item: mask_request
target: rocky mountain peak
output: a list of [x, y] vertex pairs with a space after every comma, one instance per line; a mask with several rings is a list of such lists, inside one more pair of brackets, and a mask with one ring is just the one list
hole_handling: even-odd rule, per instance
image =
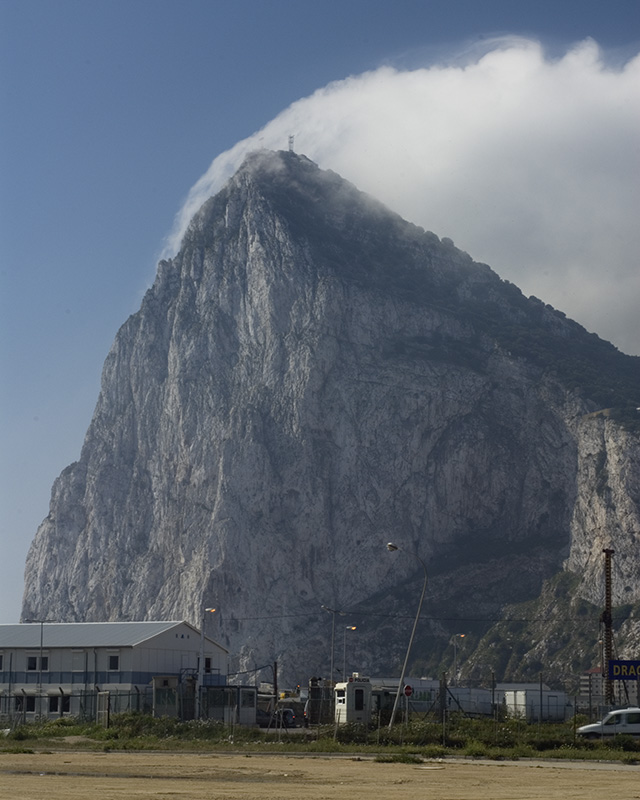
[[[186, 619], [198, 625], [204, 605], [220, 608], [218, 636], [243, 668], [279, 660], [286, 678], [298, 682], [328, 669], [330, 621], [321, 606], [343, 610], [362, 633], [354, 646], [352, 667], [371, 673], [395, 671], [407, 642], [402, 617], [412, 615], [422, 576], [414, 552], [429, 565], [429, 591], [415, 653], [426, 671], [442, 667], [451, 634], [464, 625], [471, 642], [479, 642], [507, 606], [536, 599], [546, 581], [566, 569], [578, 576], [570, 591], [596, 601], [602, 594], [601, 549], [613, 545], [617, 554], [617, 599], [628, 606], [640, 600], [637, 564], [640, 535], [638, 437], [628, 410], [640, 395], [638, 364], [537, 299], [529, 298], [448, 241], [412, 225], [341, 178], [293, 152], [260, 152], [250, 155], [235, 176], [194, 215], [177, 257], [162, 262], [139, 311], [121, 327], [104, 365], [101, 392], [79, 462], [68, 467], [54, 483], [49, 514], [37, 532], [27, 560], [23, 616], [64, 620]], [[384, 544], [393, 538], [403, 550], [390, 556]]]

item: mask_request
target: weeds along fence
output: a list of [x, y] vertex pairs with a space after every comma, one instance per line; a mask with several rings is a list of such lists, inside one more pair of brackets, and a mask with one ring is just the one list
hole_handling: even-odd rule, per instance
[[59, 692], [44, 694], [29, 694], [22, 691], [0, 694], [0, 724], [10, 728], [36, 721], [53, 720], [65, 717], [73, 717], [82, 722], [98, 722], [107, 725], [110, 715], [127, 712], [153, 713], [153, 694], [150, 686], [142, 690], [130, 692], [88, 690], [80, 690], [70, 693]]
[[[97, 687], [66, 692], [60, 687], [57, 692], [48, 687], [47, 691], [36, 692], [18, 691], [0, 693], [0, 724], [5, 728], [11, 728], [30, 723], [71, 717], [81, 722], [98, 723], [108, 727], [111, 715], [135, 712], [157, 718], [163, 717], [185, 722], [196, 718], [196, 696], [190, 683], [174, 685], [164, 686], [150, 685], [127, 690], [117, 689], [101, 690]], [[200, 720], [208, 721], [250, 724], [255, 722], [255, 688], [234, 686], [206, 686], [202, 688], [199, 712]]]

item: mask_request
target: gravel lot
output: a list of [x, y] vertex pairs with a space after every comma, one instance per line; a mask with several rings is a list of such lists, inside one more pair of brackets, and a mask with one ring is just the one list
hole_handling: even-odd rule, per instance
[[372, 760], [325, 756], [312, 757], [202, 754], [145, 753], [120, 753], [0, 754], [0, 799], [5, 800], [77, 800], [145, 800], [152, 798], [184, 798], [190, 800], [299, 800], [373, 800], [517, 800], [599, 800], [610, 797], [620, 800], [640, 800], [640, 766], [599, 763], [485, 762], [454, 760], [432, 761], [421, 764], [376, 763]]

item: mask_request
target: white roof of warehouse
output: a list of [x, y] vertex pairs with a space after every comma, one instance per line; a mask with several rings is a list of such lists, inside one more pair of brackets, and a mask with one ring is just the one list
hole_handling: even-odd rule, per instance
[[[180, 621], [137, 621], [131, 622], [46, 623], [42, 624], [43, 645], [50, 647], [88, 647], [135, 646], [175, 627], [186, 626], [192, 630], [195, 635], [199, 636], [200, 632], [188, 623]], [[41, 624], [37, 622], [17, 624], [0, 624], [0, 648], [36, 648], [40, 647]]]

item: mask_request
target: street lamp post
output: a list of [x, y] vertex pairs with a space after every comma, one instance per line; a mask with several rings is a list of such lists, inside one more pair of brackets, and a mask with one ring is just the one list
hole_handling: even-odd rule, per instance
[[37, 689], [38, 699], [38, 715], [42, 717], [42, 674], [43, 652], [43, 630], [44, 624], [55, 622], [51, 620], [26, 619], [25, 623], [40, 624], [40, 645], [39, 654], [38, 685]]
[[456, 634], [452, 637], [454, 648], [454, 672], [453, 676], [455, 684], [458, 685], [457, 675], [458, 671], [457, 650], [457, 638], [464, 638], [466, 634], [460, 634]]
[[198, 664], [198, 676], [196, 698], [196, 719], [200, 720], [202, 712], [202, 689], [204, 681], [205, 640], [205, 634], [206, 616], [207, 612], [213, 613], [216, 609], [212, 607], [203, 608], [200, 643], [200, 654]]
[[330, 608], [325, 605], [321, 605], [322, 609], [332, 614], [332, 628], [331, 645], [330, 668], [330, 681], [333, 687], [334, 683], [334, 656], [335, 634], [335, 618], [336, 614], [343, 616], [345, 616], [345, 612], [335, 609]]
[[[408, 553], [415, 557], [423, 568], [424, 574], [424, 581], [419, 603], [404, 661], [396, 695], [389, 725], [389, 731], [391, 731], [399, 701], [400, 695], [403, 690], [403, 684], [410, 653], [419, 619], [427, 585], [427, 571], [426, 566], [420, 557], [415, 553]], [[387, 543], [387, 549], [392, 552], [397, 551], [406, 552], [393, 543]]]
[[343, 657], [343, 680], [345, 681], [347, 680], [346, 675], [346, 645], [347, 631], [355, 631], [357, 626], [346, 626], [344, 630], [344, 634]]

